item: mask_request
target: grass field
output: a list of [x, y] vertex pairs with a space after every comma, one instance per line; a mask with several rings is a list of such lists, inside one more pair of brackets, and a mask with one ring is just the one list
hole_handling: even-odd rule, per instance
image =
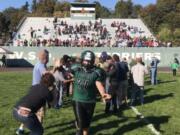
[[[135, 106], [145, 117], [149, 122], [153, 124], [156, 129], [163, 135], [180, 135], [180, 106], [179, 108], [180, 100], [180, 76], [173, 78], [171, 74], [160, 74], [158, 78], [160, 83], [156, 86], [152, 86], [148, 84], [148, 79], [145, 89], [145, 104], [142, 106]], [[31, 85], [31, 72], [5, 72], [0, 74], [0, 135], [14, 135], [16, 129], [20, 124], [12, 118], [12, 109], [14, 104], [27, 92], [27, 88]], [[103, 113], [104, 106], [101, 102], [97, 102], [96, 108], [93, 120], [90, 131], [91, 135], [152, 135], [151, 131], [147, 127], [147, 123], [137, 117], [135, 113], [129, 108], [127, 108], [121, 112], [118, 112], [116, 115], [112, 114], [107, 115]], [[44, 124], [45, 131], [45, 135], [75, 135], [75, 128], [73, 123], [74, 117], [72, 110], [71, 104], [69, 99], [66, 99], [65, 104], [63, 108], [59, 110], [52, 109], [47, 111], [47, 113]]]

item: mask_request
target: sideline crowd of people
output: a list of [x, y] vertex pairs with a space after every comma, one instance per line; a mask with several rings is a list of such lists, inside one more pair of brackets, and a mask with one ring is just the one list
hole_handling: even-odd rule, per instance
[[[15, 134], [19, 135], [24, 133], [24, 126], [30, 130], [30, 135], [43, 135], [44, 130], [42, 126], [43, 120], [45, 113], [46, 103], [50, 107], [57, 109], [60, 109], [63, 105], [64, 96], [69, 96], [69, 94], [72, 94], [72, 106], [75, 118], [75, 125], [77, 130], [76, 135], [89, 135], [89, 130], [95, 107], [97, 98], [97, 96], [100, 96], [105, 104], [104, 113], [116, 113], [123, 108], [121, 106], [133, 106], [138, 104], [143, 105], [144, 103], [144, 88], [145, 77], [150, 71], [151, 85], [158, 85], [157, 76], [157, 68], [159, 62], [161, 61], [154, 57], [153, 56], [151, 64], [146, 66], [141, 57], [137, 57], [136, 59], [129, 58], [129, 59], [124, 58], [120, 58], [116, 53], [111, 56], [106, 52], [102, 52], [99, 58], [95, 56], [94, 52], [88, 50], [83, 52], [80, 57], [75, 58], [65, 55], [61, 58], [55, 59], [53, 68], [51, 71], [47, 70], [46, 64], [48, 63], [49, 59], [49, 54], [47, 50], [41, 50], [38, 54], [39, 62], [34, 66], [33, 73], [32, 85], [28, 93], [18, 102], [16, 104], [13, 110], [13, 114], [15, 119], [22, 123]], [[173, 75], [175, 75], [175, 72], [173, 68]], [[172, 67], [176, 67], [174, 64]]]

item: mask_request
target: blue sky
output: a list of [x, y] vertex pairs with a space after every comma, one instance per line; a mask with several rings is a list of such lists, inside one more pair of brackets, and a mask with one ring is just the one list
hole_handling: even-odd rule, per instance
[[[18, 8], [22, 6], [26, 1], [30, 2], [28, 3], [31, 4], [32, 0], [0, 0], [0, 11], [2, 11], [6, 8], [10, 7], [14, 7]], [[96, 0], [97, 1], [101, 2], [100, 3], [108, 8], [109, 8], [113, 9], [117, 1], [118, 0]], [[134, 1], [132, 2], [136, 4], [140, 4], [144, 6], [145, 6], [151, 3], [154, 3], [152, 4], [156, 3], [156, 0], [131, 0]], [[91, 2], [96, 1], [94, 0], [90, 0], [88, 1], [93, 1]], [[74, 1], [72, 0], [66, 0], [69, 1]]]

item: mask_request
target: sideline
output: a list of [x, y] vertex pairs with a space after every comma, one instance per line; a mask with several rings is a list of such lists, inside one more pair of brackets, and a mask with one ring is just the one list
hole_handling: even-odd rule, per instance
[[130, 106], [130, 107], [136, 115], [140, 117], [140, 119], [141, 119], [147, 124], [147, 128], [151, 130], [151, 132], [155, 135], [161, 135], [161, 133], [155, 129], [154, 125], [149, 122], [137, 109], [138, 108], [136, 108], [132, 106]]

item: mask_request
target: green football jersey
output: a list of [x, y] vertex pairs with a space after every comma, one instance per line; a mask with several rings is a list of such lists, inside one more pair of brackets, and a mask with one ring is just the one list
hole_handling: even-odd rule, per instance
[[86, 71], [81, 65], [73, 65], [71, 68], [71, 70], [74, 76], [73, 91], [73, 100], [82, 102], [86, 102], [90, 103], [92, 102], [96, 102], [96, 95], [97, 91], [96, 84], [95, 85], [96, 81], [104, 82], [104, 74], [103, 70], [97, 67], [92, 68], [90, 71]]

